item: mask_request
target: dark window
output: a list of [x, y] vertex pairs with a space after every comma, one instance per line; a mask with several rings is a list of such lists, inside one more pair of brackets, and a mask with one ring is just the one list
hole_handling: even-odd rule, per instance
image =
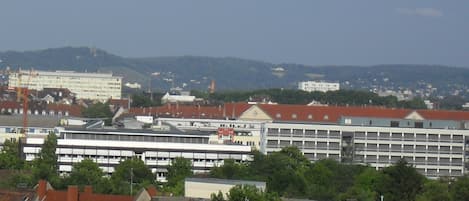
[[423, 122], [415, 122], [414, 126], [415, 124], [415, 128], [423, 128]]
[[399, 122], [397, 121], [391, 121], [390, 126], [393, 127], [399, 127]]

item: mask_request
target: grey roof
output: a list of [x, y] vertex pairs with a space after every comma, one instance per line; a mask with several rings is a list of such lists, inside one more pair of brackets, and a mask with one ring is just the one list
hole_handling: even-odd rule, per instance
[[[28, 119], [27, 126], [30, 127], [55, 128], [58, 125], [61, 117], [57, 116], [52, 116], [32, 115], [28, 115]], [[0, 126], [23, 126], [23, 115], [0, 115]]]
[[185, 181], [188, 182], [192, 182], [211, 183], [219, 184], [238, 185], [248, 185], [261, 186], [265, 187], [266, 186], [266, 182], [258, 181], [239, 180], [220, 179], [216, 178], [186, 178]]

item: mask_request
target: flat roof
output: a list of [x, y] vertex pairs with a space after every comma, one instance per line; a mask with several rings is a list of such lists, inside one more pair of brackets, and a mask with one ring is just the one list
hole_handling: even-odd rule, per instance
[[237, 185], [246, 185], [263, 186], [265, 187], [266, 186], [266, 182], [258, 181], [240, 180], [221, 179], [215, 178], [186, 178], [185, 181], [187, 182], [191, 182], [210, 183], [220, 184]]

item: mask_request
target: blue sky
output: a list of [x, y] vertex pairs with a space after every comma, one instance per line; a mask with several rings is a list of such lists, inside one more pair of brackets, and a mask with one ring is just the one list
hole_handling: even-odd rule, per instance
[[118, 55], [128, 57], [170, 56], [190, 55], [222, 57], [226, 56], [253, 59], [276, 63], [298, 63], [316, 65], [363, 65], [386, 64], [439, 64], [469, 67], [469, 1], [463, 0], [440, 1], [432, 0], [298, 0], [291, 1], [265, 0], [246, 0], [228, 1], [224, 0], [160, 1], [87, 0], [75, 1], [52, 0], [32, 1], [27, 2], [8, 0], [0, 2], [0, 51], [11, 50], [34, 50], [54, 47], [71, 46], [94, 46]]

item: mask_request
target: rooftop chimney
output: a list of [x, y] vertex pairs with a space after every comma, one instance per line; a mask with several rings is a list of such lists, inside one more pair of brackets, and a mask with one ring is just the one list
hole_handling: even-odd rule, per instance
[[78, 186], [68, 186], [67, 197], [67, 201], [78, 201]]
[[39, 180], [38, 185], [38, 187], [36, 191], [37, 191], [37, 195], [39, 199], [40, 200], [41, 200], [46, 196], [47, 190], [47, 181], [43, 180]]

